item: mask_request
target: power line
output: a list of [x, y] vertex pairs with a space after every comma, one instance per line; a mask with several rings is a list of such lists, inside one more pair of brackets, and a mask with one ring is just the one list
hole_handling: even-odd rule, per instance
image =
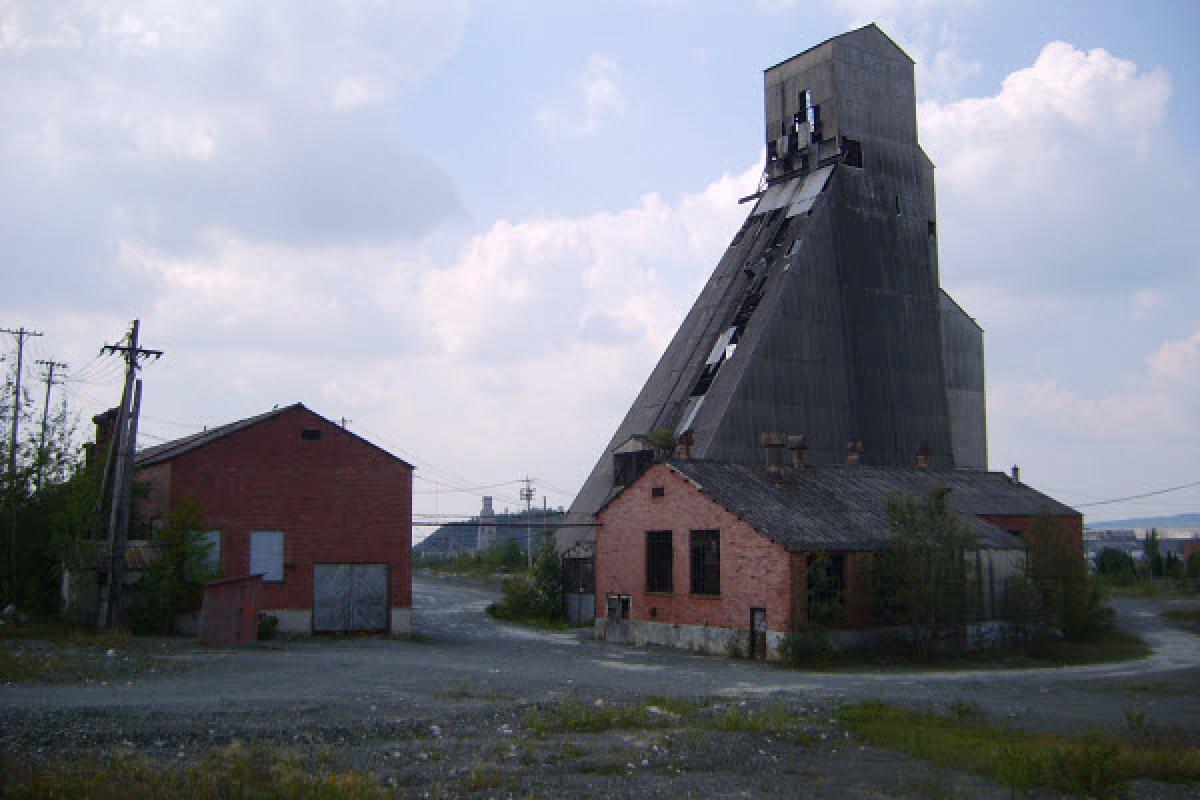
[[1105, 505], [1141, 499], [1160, 495], [1195, 487], [1200, 486], [1200, 480], [1189, 483], [1125, 497], [1115, 498], [1085, 503], [1075, 504], [1076, 508], [1091, 507]]

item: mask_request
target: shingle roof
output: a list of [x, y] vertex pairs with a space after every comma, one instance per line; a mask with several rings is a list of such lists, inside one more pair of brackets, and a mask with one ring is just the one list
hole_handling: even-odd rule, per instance
[[889, 497], [904, 494], [923, 496], [929, 487], [939, 483], [950, 489], [949, 504], [966, 527], [978, 536], [981, 547], [1006, 549], [1023, 547], [1017, 538], [986, 521], [980, 515], [1034, 516], [1047, 511], [1056, 515], [1074, 515], [1078, 512], [1000, 473], [958, 470], [930, 470], [911, 467], [817, 467], [770, 472], [764, 468], [726, 462], [678, 459], [667, 464], [698, 486], [700, 490], [777, 542], [792, 550], [821, 549], [875, 549], [887, 543], [893, 532], [885, 509]]
[[[320, 419], [333, 423], [300, 403], [295, 403], [289, 406], [277, 408], [261, 414], [210, 429], [138, 451], [135, 457], [135, 466], [141, 468], [167, 461], [232, 434], [296, 409], [301, 409]], [[347, 434], [394, 459], [411, 467], [412, 465], [388, 452], [382, 448], [350, 431], [340, 428]]]

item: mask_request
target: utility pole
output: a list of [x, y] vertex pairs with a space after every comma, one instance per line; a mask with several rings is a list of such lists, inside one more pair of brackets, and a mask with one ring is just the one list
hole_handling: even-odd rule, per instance
[[525, 485], [520, 491], [520, 498], [525, 501], [527, 512], [526, 516], [527, 520], [527, 561], [528, 567], [532, 570], [533, 563], [532, 548], [532, 520], [531, 503], [533, 496], [532, 481], [528, 476], [522, 481]]
[[16, 330], [6, 328], [0, 329], [0, 333], [8, 333], [17, 337], [17, 360], [15, 376], [14, 401], [12, 412], [8, 472], [10, 481], [15, 485], [16, 469], [16, 463], [21, 400], [21, 385], [23, 366], [23, 349], [26, 337], [43, 337], [43, 333], [25, 329], [23, 326]]
[[134, 380], [142, 357], [160, 358], [163, 351], [141, 348], [139, 341], [140, 322], [134, 319], [125, 345], [104, 345], [102, 352], [122, 355], [126, 363], [125, 384], [105, 473], [111, 468], [112, 490], [109, 498], [107, 542], [109, 547], [109, 567], [106, 581], [102, 587], [98, 621], [98, 627], [110, 627], [120, 620], [124, 570], [124, 559], [130, 513], [131, 490], [141, 392], [141, 380]]
[[45, 451], [45, 441], [48, 418], [48, 411], [52, 386], [55, 382], [54, 375], [56, 368], [66, 369], [68, 365], [64, 363], [51, 360], [39, 360], [35, 363], [46, 367], [45, 381], [46, 387], [37, 456], [36, 490], [40, 491], [42, 482]]
[[17, 471], [17, 453], [19, 422], [21, 410], [21, 383], [23, 367], [23, 349], [26, 337], [41, 337], [44, 333], [28, 330], [23, 326], [16, 330], [6, 328], [0, 329], [0, 333], [8, 333], [17, 337], [17, 359], [14, 386], [10, 441], [10, 447], [8, 455], [8, 488], [13, 494], [9, 532], [8, 563], [9, 571], [9, 599], [15, 599], [16, 575], [16, 537], [17, 515], [16, 507]]

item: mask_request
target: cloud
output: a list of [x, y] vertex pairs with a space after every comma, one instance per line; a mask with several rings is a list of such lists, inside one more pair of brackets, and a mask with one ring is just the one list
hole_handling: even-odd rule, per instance
[[626, 100], [619, 83], [621, 76], [620, 68], [615, 60], [602, 54], [591, 54], [584, 70], [573, 82], [577, 93], [564, 107], [545, 107], [536, 113], [535, 118], [540, 125], [552, 132], [563, 132], [575, 135], [584, 135], [592, 133], [610, 119], [621, 116], [626, 111]]
[[248, 241], [329, 244], [382, 242], [398, 236], [421, 236], [442, 221], [461, 214], [461, 204], [449, 176], [429, 158], [399, 143], [388, 101], [418, 85], [457, 48], [467, 19], [464, 3], [363, 3], [260, 5], [219, 2], [190, 5], [138, 2], [113, 5], [80, 2], [7, 4], [0, 7], [0, 90], [10, 107], [22, 109], [0, 131], [0, 227], [17, 285], [11, 287], [31, 310], [73, 298], [76, 303], [108, 307], [144, 305], [158, 287], [120, 256], [129, 246], [181, 256], [208, 245], [212, 230], [230, 231]]
[[[1033, 294], [1070, 288], [1088, 293], [1126, 292], [1171, 280], [1194, 268], [1195, 235], [1185, 221], [1194, 218], [1199, 207], [1195, 190], [1178, 171], [1160, 168], [1178, 155], [1165, 122], [1172, 81], [1163, 69], [1144, 70], [1101, 49], [1084, 52], [1060, 41], [1047, 44], [1031, 66], [1008, 74], [996, 95], [920, 105], [921, 141], [938, 168], [942, 265], [949, 282], [1009, 287]], [[1129, 235], [1109, 235], [1121, 229]]]

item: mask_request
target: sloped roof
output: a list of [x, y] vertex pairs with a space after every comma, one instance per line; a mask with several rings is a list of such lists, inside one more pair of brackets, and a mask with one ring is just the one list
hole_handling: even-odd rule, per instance
[[[141, 468], [168, 461], [237, 432], [297, 409], [303, 410], [332, 425], [336, 425], [299, 402], [288, 406], [274, 409], [268, 412], [233, 422], [138, 451], [135, 457], [135, 466]], [[398, 461], [411, 467], [412, 465], [352, 432], [338, 426], [340, 430]]]
[[764, 73], [775, 69], [789, 62], [836, 41], [844, 41], [860, 37], [870, 32], [876, 33], [888, 42], [902, 55], [909, 61], [915, 63], [911, 56], [874, 22], [860, 28], [845, 32], [831, 37], [798, 53], [772, 65], [764, 69]]
[[919, 469], [915, 467], [814, 467], [799, 469], [785, 468], [773, 473], [764, 468], [719, 461], [674, 459], [667, 465], [697, 486], [702, 492], [773, 540], [792, 550], [827, 549], [869, 550], [884, 546], [894, 534], [885, 509], [889, 498], [903, 493], [920, 497], [935, 483], [950, 488], [949, 504], [965, 527], [977, 536], [981, 547], [999, 549], [1023, 548], [1019, 539], [983, 519], [979, 515], [1035, 516], [1048, 511], [1055, 515], [1078, 515], [1076, 511], [1024, 485], [1012, 482], [1004, 474], [978, 471]]

